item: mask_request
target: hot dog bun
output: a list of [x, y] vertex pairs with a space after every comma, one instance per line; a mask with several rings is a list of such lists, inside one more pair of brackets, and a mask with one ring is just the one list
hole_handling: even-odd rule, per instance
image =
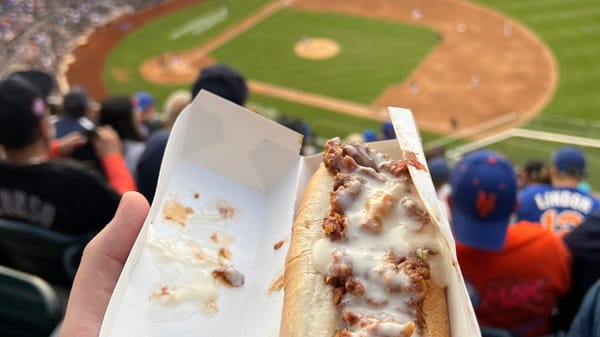
[[[403, 336], [450, 337], [445, 287], [434, 282], [429, 275], [437, 272], [435, 255], [444, 253], [436, 238], [430, 238], [436, 231], [427, 227], [432, 225], [419, 205], [408, 199], [414, 192], [414, 187], [406, 170], [406, 161], [393, 162], [361, 145], [344, 145], [334, 138], [326, 146], [324, 162], [311, 179], [302, 198], [293, 227], [291, 244], [286, 261], [284, 306], [280, 332], [281, 337], [390, 337]], [[348, 220], [348, 226], [342, 234], [332, 231], [325, 219], [330, 219], [335, 211]], [[405, 235], [407, 240], [393, 244], [399, 234]], [[396, 219], [399, 213], [410, 213], [407, 217]], [[362, 224], [362, 228], [351, 228], [356, 224]], [[394, 312], [399, 305], [402, 312]], [[412, 239], [418, 240], [410, 245]], [[407, 212], [403, 207], [412, 209]]]

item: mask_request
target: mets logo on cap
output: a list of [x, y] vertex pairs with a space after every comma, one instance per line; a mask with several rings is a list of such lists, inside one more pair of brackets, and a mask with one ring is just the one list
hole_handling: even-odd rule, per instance
[[494, 250], [500, 249], [503, 245], [507, 226], [516, 202], [516, 190], [517, 186], [515, 172], [511, 163], [505, 158], [492, 151], [483, 150], [466, 155], [455, 167], [452, 173], [450, 181], [452, 188], [452, 201], [451, 205], [452, 217], [452, 227], [458, 242], [483, 249]]

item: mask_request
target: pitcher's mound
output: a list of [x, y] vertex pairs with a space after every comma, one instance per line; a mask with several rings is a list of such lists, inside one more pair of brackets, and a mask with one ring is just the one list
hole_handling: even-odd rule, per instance
[[294, 50], [297, 56], [308, 59], [315, 60], [320, 60], [332, 58], [339, 54], [340, 50], [339, 44], [335, 41], [331, 39], [325, 38], [304, 38], [295, 44]]

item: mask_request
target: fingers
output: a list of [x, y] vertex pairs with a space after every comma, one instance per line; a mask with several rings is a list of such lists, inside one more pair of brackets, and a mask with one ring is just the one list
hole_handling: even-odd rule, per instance
[[111, 126], [105, 125], [106, 126], [101, 126], [96, 128], [96, 134], [102, 139], [114, 138], [118, 138], [118, 134], [117, 133]]
[[77, 131], [70, 133], [59, 139], [58, 138], [59, 144], [59, 150], [61, 154], [66, 156], [70, 154], [74, 151], [87, 143], [87, 139], [84, 135]]
[[113, 153], [121, 153], [121, 142], [117, 133], [112, 127], [108, 126], [104, 126], [96, 128], [95, 132], [96, 136], [92, 139], [97, 155], [101, 158]]
[[73, 286], [61, 333], [61, 337], [82, 336], [97, 336], [110, 298], [128, 255], [145, 220], [149, 209], [148, 203], [142, 195], [136, 192], [126, 192], [123, 197], [114, 218], [86, 247]]

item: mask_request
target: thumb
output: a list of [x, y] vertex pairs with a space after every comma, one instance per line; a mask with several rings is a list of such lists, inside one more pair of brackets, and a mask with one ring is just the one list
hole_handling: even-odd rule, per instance
[[104, 261], [103, 258], [109, 258], [121, 264], [124, 264], [133, 244], [139, 233], [147, 215], [149, 208], [148, 202], [142, 195], [136, 192], [127, 192], [123, 196], [114, 217], [109, 223], [87, 246], [82, 261], [89, 257], [91, 263], [96, 264]]
[[136, 192], [127, 192], [123, 196], [113, 219], [85, 248], [81, 262], [74, 281], [61, 333], [62, 337], [79, 336], [97, 336], [110, 298], [128, 255], [143, 224], [149, 209], [148, 203], [142, 195]]

